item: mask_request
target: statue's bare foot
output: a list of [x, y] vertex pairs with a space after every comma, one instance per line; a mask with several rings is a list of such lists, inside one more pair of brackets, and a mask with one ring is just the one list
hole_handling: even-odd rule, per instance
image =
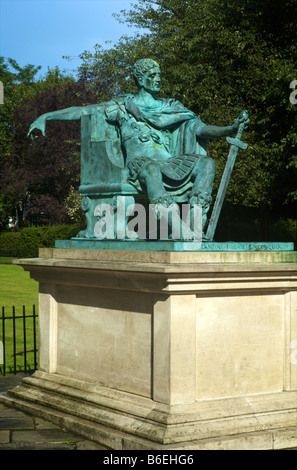
[[[207, 219], [207, 214], [211, 205], [212, 201], [212, 198], [210, 194], [206, 192], [198, 192], [196, 193], [191, 195], [189, 199], [189, 203], [192, 209], [195, 205], [201, 205], [202, 209], [202, 230], [204, 231], [206, 228], [208, 220]], [[205, 233], [203, 232], [202, 236], [205, 237]]]
[[168, 207], [176, 204], [175, 203], [175, 202], [172, 196], [171, 196], [167, 193], [165, 193], [160, 196], [156, 198], [155, 199], [153, 202], [156, 206], [161, 205]]
[[207, 212], [209, 209], [212, 202], [212, 198], [211, 195], [205, 192], [205, 193], [200, 192], [189, 197], [189, 203], [192, 208], [195, 205], [193, 204], [201, 205], [203, 209], [203, 212]]

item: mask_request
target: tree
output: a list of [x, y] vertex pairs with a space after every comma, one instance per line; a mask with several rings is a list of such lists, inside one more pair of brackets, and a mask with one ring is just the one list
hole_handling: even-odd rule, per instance
[[33, 93], [27, 95], [16, 103], [11, 114], [7, 120], [7, 125], [10, 130], [10, 145], [0, 161], [1, 171], [0, 178], [1, 190], [10, 202], [13, 213], [17, 213], [18, 227], [22, 226], [27, 214], [26, 223], [38, 217], [38, 223], [47, 223], [56, 224], [68, 221], [65, 205], [65, 200], [72, 185], [78, 186], [80, 169], [80, 127], [78, 122], [63, 123], [57, 122], [48, 124], [46, 138], [41, 137], [32, 142], [26, 137], [30, 125], [40, 114], [70, 106], [87, 104], [88, 95], [82, 81], [76, 81], [73, 77], [62, 74], [58, 68], [48, 71], [45, 77], [34, 82]]
[[[35, 79], [37, 73], [40, 68], [32, 65], [27, 65], [23, 67], [19, 66], [16, 61], [10, 58], [6, 59], [0, 56], [0, 79], [4, 87], [4, 102], [0, 107], [0, 140], [1, 144], [0, 149], [0, 178], [5, 177], [5, 170], [2, 165], [14, 151], [14, 145], [16, 124], [15, 112], [17, 108], [23, 101], [33, 96], [36, 84]], [[5, 221], [8, 215], [15, 215], [15, 199], [9, 194], [4, 194], [2, 184], [0, 187], [0, 225], [5, 226]]]
[[0, 79], [3, 84], [5, 97], [4, 104], [0, 105], [0, 135], [1, 143], [0, 158], [9, 154], [13, 150], [14, 128], [15, 124], [14, 117], [14, 113], [17, 107], [23, 100], [33, 96], [35, 85], [35, 77], [40, 67], [35, 67], [31, 65], [20, 67], [15, 60], [9, 58], [6, 62], [5, 57], [0, 57]]
[[[133, 63], [139, 58], [149, 56], [160, 62], [163, 73], [163, 95], [178, 99], [202, 118], [203, 122], [221, 125], [232, 122], [242, 109], [248, 109], [251, 117], [250, 130], [242, 137], [248, 144], [248, 150], [240, 153], [226, 197], [230, 202], [247, 206], [278, 210], [286, 202], [297, 200], [296, 181], [297, 158], [296, 153], [296, 109], [289, 101], [289, 83], [297, 77], [294, 61], [296, 54], [296, 29], [293, 16], [296, 0], [284, 0], [280, 9], [278, 0], [232, 0], [139, 0], [130, 11], [122, 11], [119, 20], [148, 31], [132, 38], [124, 37], [113, 48], [106, 50], [97, 45], [94, 54], [82, 53], [83, 64], [79, 71], [93, 81], [104, 79], [106, 73], [110, 79], [110, 94], [132, 91], [132, 81], [127, 79]], [[214, 141], [209, 146], [209, 154], [216, 159], [217, 166], [216, 190], [220, 180], [228, 151], [228, 144]], [[297, 206], [291, 205], [291, 212]]]

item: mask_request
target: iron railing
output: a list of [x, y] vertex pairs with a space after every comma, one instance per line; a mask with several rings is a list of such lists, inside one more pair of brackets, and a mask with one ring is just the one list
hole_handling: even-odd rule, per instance
[[[32, 308], [32, 314], [27, 314], [25, 305], [22, 309], [22, 314], [16, 314], [16, 308], [12, 306], [12, 315], [7, 315], [3, 306], [2, 308], [0, 342], [0, 358], [2, 359], [0, 362], [0, 374], [4, 375], [8, 372], [12, 373], [33, 371], [37, 369], [37, 355], [38, 351], [37, 346], [37, 321], [38, 315], [36, 312], [35, 304]], [[28, 324], [28, 319], [32, 319], [31, 324]]]

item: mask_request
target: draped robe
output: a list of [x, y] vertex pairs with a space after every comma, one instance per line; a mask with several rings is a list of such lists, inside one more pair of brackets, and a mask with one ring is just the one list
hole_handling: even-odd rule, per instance
[[106, 119], [117, 126], [120, 132], [121, 140], [126, 152], [126, 165], [130, 173], [129, 178], [132, 184], [139, 188], [138, 176], [143, 166], [149, 161], [157, 162], [163, 174], [163, 181], [167, 191], [173, 195], [181, 197], [180, 202], [186, 199], [182, 196], [191, 186], [191, 174], [199, 158], [206, 156], [206, 140], [197, 139], [197, 133], [200, 126], [204, 125], [200, 118], [183, 106], [180, 102], [173, 99], [158, 99], [155, 108], [137, 106], [134, 95], [128, 95], [124, 97], [116, 98], [105, 104], [105, 111]]

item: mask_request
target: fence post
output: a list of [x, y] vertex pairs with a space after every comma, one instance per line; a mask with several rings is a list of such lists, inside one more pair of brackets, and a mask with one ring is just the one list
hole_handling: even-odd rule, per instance
[[13, 352], [14, 370], [14, 374], [16, 374], [16, 330], [15, 313], [15, 306], [13, 306], [13, 312], [12, 316], [13, 322]]
[[26, 322], [25, 311], [25, 307], [23, 304], [23, 331], [24, 349], [24, 372], [26, 372], [27, 368], [27, 355], [26, 338]]
[[2, 330], [3, 348], [3, 375], [5, 375], [5, 370], [6, 366], [5, 359], [5, 317], [5, 309], [3, 305], [2, 310]]
[[35, 371], [37, 368], [37, 352], [36, 335], [36, 318], [35, 303], [33, 306], [33, 332], [34, 350], [34, 365]]
[[3, 352], [4, 348], [4, 345], [2, 341], [0, 341], [0, 366], [3, 365], [4, 356]]

